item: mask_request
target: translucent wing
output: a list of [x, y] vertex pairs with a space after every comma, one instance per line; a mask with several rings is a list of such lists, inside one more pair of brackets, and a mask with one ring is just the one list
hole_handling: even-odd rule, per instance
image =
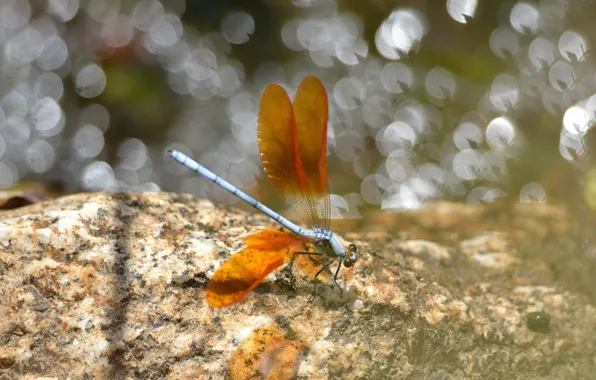
[[231, 256], [215, 273], [208, 284], [206, 298], [211, 307], [222, 307], [229, 306], [241, 300], [249, 293], [271, 272], [291, 259], [292, 255], [303, 246], [305, 239], [286, 231], [265, 230], [249, 236], [245, 240], [246, 248]]
[[285, 90], [280, 85], [272, 84], [265, 89], [260, 102], [258, 121], [258, 142], [261, 158], [265, 171], [273, 185], [284, 195], [305, 193], [308, 189], [308, 181], [305, 175], [301, 158], [293, 107]]
[[285, 90], [276, 84], [268, 85], [262, 96], [259, 110], [258, 131], [259, 150], [265, 170], [272, 184], [285, 196], [292, 207], [301, 211], [310, 225], [328, 228], [330, 212], [326, 163], [327, 123], [328, 116], [326, 92], [322, 84], [317, 78], [310, 76], [303, 80], [299, 87], [293, 107]]
[[330, 202], [327, 173], [326, 158], [328, 111], [328, 102], [326, 90], [320, 80], [313, 76], [308, 76], [301, 83], [294, 99], [294, 113], [297, 126], [299, 145], [305, 174], [309, 184], [307, 205], [311, 223], [316, 226], [329, 229], [330, 209]]

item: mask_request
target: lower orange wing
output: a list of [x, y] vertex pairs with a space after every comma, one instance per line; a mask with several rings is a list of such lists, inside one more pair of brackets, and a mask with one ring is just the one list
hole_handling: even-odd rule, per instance
[[244, 239], [246, 246], [243, 250], [235, 254], [222, 265], [215, 273], [208, 284], [206, 298], [208, 303], [213, 307], [222, 307], [229, 306], [241, 300], [261, 282], [271, 272], [291, 259], [294, 252], [299, 251], [307, 240], [301, 237], [285, 231], [263, 230]]

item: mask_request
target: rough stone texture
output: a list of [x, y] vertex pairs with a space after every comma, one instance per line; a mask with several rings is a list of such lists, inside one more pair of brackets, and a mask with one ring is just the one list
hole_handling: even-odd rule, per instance
[[[206, 283], [217, 267], [242, 246], [242, 236], [272, 224], [263, 216], [222, 208], [185, 195], [120, 193], [75, 195], [0, 214], [0, 379], [32, 379], [36, 376], [81, 379], [190, 379], [248, 378], [369, 379], [394, 378], [429, 379], [592, 379], [596, 370], [596, 311], [594, 307], [595, 279], [581, 274], [594, 267], [594, 245], [573, 225], [564, 208], [538, 204], [502, 206], [465, 206], [443, 202], [411, 214], [380, 214], [363, 222], [344, 223], [344, 229], [365, 231], [339, 234], [360, 247], [360, 259], [353, 268], [341, 270], [340, 278], [345, 290], [342, 299], [329, 274], [322, 277], [321, 297], [312, 298], [314, 268], [304, 263], [294, 267], [294, 282], [286, 269], [271, 275], [242, 302], [226, 309], [211, 309], [204, 300]], [[539, 310], [550, 318], [549, 328], [538, 331], [528, 322]]]

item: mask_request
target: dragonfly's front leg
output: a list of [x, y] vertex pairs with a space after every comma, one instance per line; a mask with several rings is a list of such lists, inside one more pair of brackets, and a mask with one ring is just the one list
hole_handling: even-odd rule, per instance
[[[334, 257], [319, 270], [316, 274], [314, 278], [315, 279], [315, 283], [313, 291], [313, 299], [317, 296], [316, 291], [318, 284], [318, 276], [324, 271], [330, 267], [337, 258], [338, 257]], [[339, 285], [334, 278], [335, 283], [339, 288], [343, 295], [343, 290]], [[341, 266], [341, 261], [340, 264]], [[337, 277], [337, 272], [336, 275]]]

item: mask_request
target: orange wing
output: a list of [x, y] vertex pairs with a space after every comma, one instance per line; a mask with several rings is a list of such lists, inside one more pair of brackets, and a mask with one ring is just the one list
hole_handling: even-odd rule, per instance
[[330, 210], [330, 202], [328, 184], [326, 160], [327, 134], [328, 110], [328, 102], [326, 90], [320, 80], [313, 76], [308, 76], [301, 83], [294, 99], [294, 112], [298, 133], [298, 138], [303, 165], [309, 185], [310, 196], [309, 205], [309, 212], [312, 224], [324, 228], [329, 228]]
[[285, 90], [277, 84], [268, 85], [263, 94], [260, 103], [258, 123], [258, 142], [264, 168], [271, 182], [288, 200], [293, 206], [299, 208], [304, 213], [309, 224], [319, 227], [328, 227], [330, 213], [326, 164], [327, 122], [328, 116], [326, 92], [321, 82], [315, 77], [309, 76], [304, 79], [299, 86], [293, 107]]
[[261, 282], [271, 272], [291, 259], [293, 253], [301, 248], [306, 239], [286, 231], [264, 230], [245, 238], [246, 247], [241, 251], [235, 254], [222, 265], [215, 273], [208, 284], [206, 298], [211, 307], [222, 307], [229, 306], [241, 300]]
[[293, 107], [285, 90], [277, 84], [267, 86], [261, 98], [258, 119], [258, 142], [261, 158], [265, 171], [273, 185], [283, 194], [292, 194], [304, 192], [308, 189], [308, 183], [304, 171], [298, 143], [297, 132]]

